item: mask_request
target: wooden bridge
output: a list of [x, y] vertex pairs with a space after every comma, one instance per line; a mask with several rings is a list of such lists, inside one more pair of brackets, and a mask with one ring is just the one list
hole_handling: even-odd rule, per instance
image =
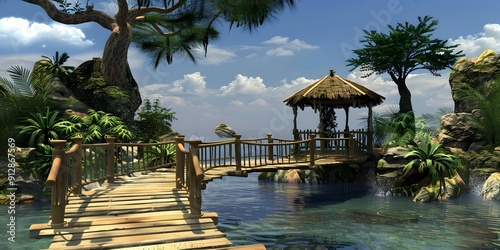
[[[324, 165], [331, 165], [363, 162], [368, 158], [370, 151], [369, 134], [363, 131], [345, 132], [334, 134], [329, 138], [316, 138], [317, 132], [306, 131], [301, 140], [287, 140], [274, 138], [269, 133], [266, 138], [243, 139], [237, 134], [234, 139], [214, 142], [185, 141], [183, 136], [176, 137], [174, 141], [159, 143], [115, 143], [113, 138], [108, 138], [106, 143], [94, 144], [81, 144], [82, 138], [74, 138], [68, 151], [63, 150], [68, 142], [61, 140], [54, 140], [53, 163], [46, 185], [52, 186], [51, 207], [51, 218], [47, 224], [35, 224], [30, 227], [31, 237], [53, 236], [53, 241], [50, 248], [81, 249], [123, 248], [132, 249], [265, 249], [264, 245], [235, 246], [217, 229], [218, 215], [214, 212], [202, 212], [202, 192], [207, 182], [225, 175], [235, 175], [246, 176], [248, 172], [263, 171], [275, 171], [279, 169], [306, 168]], [[93, 185], [94, 189], [89, 190], [83, 189]]]

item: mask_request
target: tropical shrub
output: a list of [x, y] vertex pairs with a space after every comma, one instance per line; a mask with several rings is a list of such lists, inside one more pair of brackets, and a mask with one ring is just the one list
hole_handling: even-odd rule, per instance
[[121, 119], [109, 113], [89, 109], [86, 116], [82, 117], [75, 115], [70, 116], [67, 120], [55, 124], [68, 139], [73, 137], [80, 136], [84, 138], [82, 143], [91, 143], [104, 142], [105, 136], [117, 137], [117, 142], [126, 142], [132, 140], [132, 133]]
[[156, 99], [152, 105], [150, 100], [146, 98], [144, 101], [144, 104], [137, 113], [136, 119], [134, 122], [134, 128], [136, 132], [137, 136], [140, 141], [147, 142], [151, 142], [158, 141], [161, 136], [172, 132], [171, 126], [171, 122], [176, 121], [175, 114], [171, 109], [162, 107], [159, 99]]
[[50, 140], [59, 139], [59, 129], [56, 125], [58, 121], [58, 111], [51, 111], [49, 107], [46, 107], [46, 110], [43, 114], [42, 112], [34, 113], [23, 122], [24, 124], [16, 127], [19, 129], [19, 136], [29, 135], [29, 146], [33, 146], [37, 145], [41, 143], [47, 145], [49, 145]]
[[165, 145], [154, 146], [147, 148], [144, 152], [144, 159], [147, 163], [148, 167], [151, 167], [164, 164], [175, 162], [176, 150], [175, 144], [163, 144]]
[[38, 179], [45, 181], [47, 178], [52, 165], [52, 151], [53, 149], [51, 145], [45, 144], [39, 143], [41, 144], [36, 145], [35, 154], [36, 156], [35, 160], [28, 162], [24, 163], [20, 163], [20, 167], [24, 170], [33, 174]]
[[457, 96], [473, 109], [479, 109], [481, 115], [480, 119], [474, 120], [474, 124], [486, 138], [491, 148], [495, 148], [496, 146], [500, 146], [500, 79], [495, 80], [484, 83], [481, 88], [477, 89], [473, 88], [469, 85], [465, 85], [457, 91]]
[[409, 145], [409, 152], [403, 156], [406, 158], [411, 158], [410, 162], [406, 164], [403, 170], [406, 174], [415, 166], [417, 166], [420, 173], [428, 170], [431, 177], [431, 185], [435, 186], [439, 183], [439, 193], [441, 193], [442, 189], [445, 190], [445, 178], [450, 178], [454, 176], [459, 165], [459, 160], [457, 156], [447, 153], [444, 147], [438, 141], [432, 141], [430, 135], [427, 133], [423, 132], [417, 134], [416, 140]]
[[[36, 113], [40, 107], [44, 108], [51, 105], [48, 96], [50, 89], [50, 76], [37, 72], [33, 72], [20, 66], [12, 66], [7, 70], [11, 79], [0, 77], [0, 117], [2, 117], [2, 126], [0, 126], [0, 141], [5, 141], [9, 138], [16, 138], [18, 131], [17, 127], [26, 114]], [[0, 156], [7, 152], [5, 143], [0, 143]], [[28, 146], [26, 142], [16, 140], [16, 146]]]

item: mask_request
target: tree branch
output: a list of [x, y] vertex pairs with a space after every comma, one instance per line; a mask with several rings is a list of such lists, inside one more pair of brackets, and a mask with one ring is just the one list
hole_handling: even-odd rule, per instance
[[47, 14], [52, 20], [65, 24], [80, 24], [90, 22], [95, 22], [107, 29], [111, 31], [114, 19], [109, 16], [105, 13], [100, 11], [94, 10], [76, 14], [70, 14], [64, 13], [57, 8], [54, 3], [50, 0], [22, 0], [25, 2], [37, 5], [41, 7]]
[[[144, 14], [150, 13], [154, 13], [167, 14], [172, 12], [183, 6], [186, 1], [187, 0], [180, 0], [180, 1], [168, 8], [163, 8], [154, 6], [148, 7], [134, 8], [129, 10], [128, 13], [128, 18], [129, 20], [133, 20], [139, 16], [146, 15]], [[122, 0], [125, 1], [127, 0]]]

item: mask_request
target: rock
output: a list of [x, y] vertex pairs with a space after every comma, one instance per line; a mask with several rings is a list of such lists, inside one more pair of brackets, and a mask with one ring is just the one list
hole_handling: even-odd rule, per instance
[[36, 156], [36, 148], [30, 148], [32, 147], [24, 148], [16, 147], [15, 158], [16, 162], [21, 162], [21, 163], [25, 162], [29, 162], [35, 160]]
[[429, 185], [421, 188], [415, 196], [413, 200], [415, 202], [428, 202], [438, 200], [445, 200], [454, 198], [458, 198], [465, 190], [466, 186], [462, 179], [458, 173], [452, 178], [445, 178], [445, 184], [440, 193], [440, 186], [439, 181], [435, 186]]
[[[48, 97], [57, 106], [59, 111], [64, 112], [67, 110], [71, 110], [78, 113], [84, 113], [86, 114], [89, 107], [85, 104], [76, 98], [75, 94], [66, 86], [64, 84], [58, 77], [53, 77], [51, 84], [51, 90]], [[68, 115], [72, 115], [67, 113], [66, 113]]]
[[486, 82], [500, 78], [500, 56], [495, 54], [492, 50], [485, 50], [478, 58], [469, 60], [463, 58], [457, 61], [453, 67], [452, 71], [450, 73], [449, 83], [452, 91], [452, 97], [455, 103], [455, 113], [464, 112], [472, 112], [471, 108], [465, 105], [459, 98], [457, 94], [457, 89], [461, 88], [464, 85], [468, 85], [476, 89], [481, 87]]
[[440, 130], [436, 138], [440, 144], [446, 147], [457, 148], [464, 150], [462, 151], [467, 151], [473, 149], [477, 149], [478, 145], [486, 141], [478, 129], [474, 126], [473, 121], [478, 119], [478, 117], [471, 113], [450, 113], [441, 117], [441, 121]]
[[126, 122], [132, 121], [134, 117], [135, 112], [142, 102], [138, 86], [132, 75], [129, 68], [127, 70], [128, 79], [129, 83], [123, 85], [126, 86], [133, 86], [128, 89], [123, 89], [118, 86], [113, 86], [107, 85], [103, 78], [102, 74], [100, 70], [101, 60], [100, 58], [95, 58], [85, 62], [76, 68], [68, 85], [75, 95], [77, 99], [81, 101], [93, 109], [107, 112], [119, 117]]
[[486, 180], [481, 191], [481, 196], [486, 199], [491, 200], [500, 200], [500, 172], [495, 172]]

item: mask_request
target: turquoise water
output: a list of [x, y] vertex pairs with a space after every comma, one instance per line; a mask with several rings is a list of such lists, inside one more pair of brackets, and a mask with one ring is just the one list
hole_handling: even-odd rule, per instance
[[1, 211], [0, 214], [0, 249], [15, 249], [32, 250], [46, 248], [50, 247], [51, 238], [33, 239], [29, 237], [29, 228], [31, 224], [47, 223], [50, 215], [50, 204], [47, 202], [41, 202], [30, 205], [16, 205], [15, 209], [15, 222], [16, 226], [14, 242], [9, 241], [8, 238], [12, 236], [6, 232], [10, 229], [7, 225], [10, 221], [9, 209], [8, 206], [0, 206]]
[[258, 181], [256, 174], [250, 174], [248, 178], [226, 177], [210, 182], [203, 194], [204, 211], [216, 211], [219, 215], [219, 227], [231, 241], [239, 245], [262, 243], [269, 249], [500, 249], [500, 201], [485, 201], [474, 193], [465, 194], [458, 199], [448, 201], [422, 204], [415, 203], [408, 197], [393, 197], [379, 196], [365, 188], [350, 186], [346, 190], [343, 185], [288, 184]]
[[[465, 194], [458, 199], [448, 201], [422, 204], [413, 203], [409, 197], [389, 197], [377, 195], [363, 187], [349, 186], [346, 191], [343, 185], [288, 184], [258, 181], [256, 173], [251, 173], [248, 178], [238, 177], [226, 177], [212, 181], [203, 192], [204, 211], [213, 211], [219, 213], [219, 227], [231, 241], [238, 245], [262, 243], [269, 249], [313, 249], [317, 250], [330, 249], [500, 249], [500, 201], [485, 201], [474, 193]], [[8, 243], [6, 235], [8, 219], [6, 206], [1, 206], [5, 211], [0, 214], [0, 225], [6, 225], [0, 232], [0, 249], [34, 249], [47, 248], [50, 244], [50, 238], [40, 240], [30, 239], [28, 229], [30, 224], [47, 222], [49, 211], [48, 203], [43, 204], [16, 206], [16, 243]]]

